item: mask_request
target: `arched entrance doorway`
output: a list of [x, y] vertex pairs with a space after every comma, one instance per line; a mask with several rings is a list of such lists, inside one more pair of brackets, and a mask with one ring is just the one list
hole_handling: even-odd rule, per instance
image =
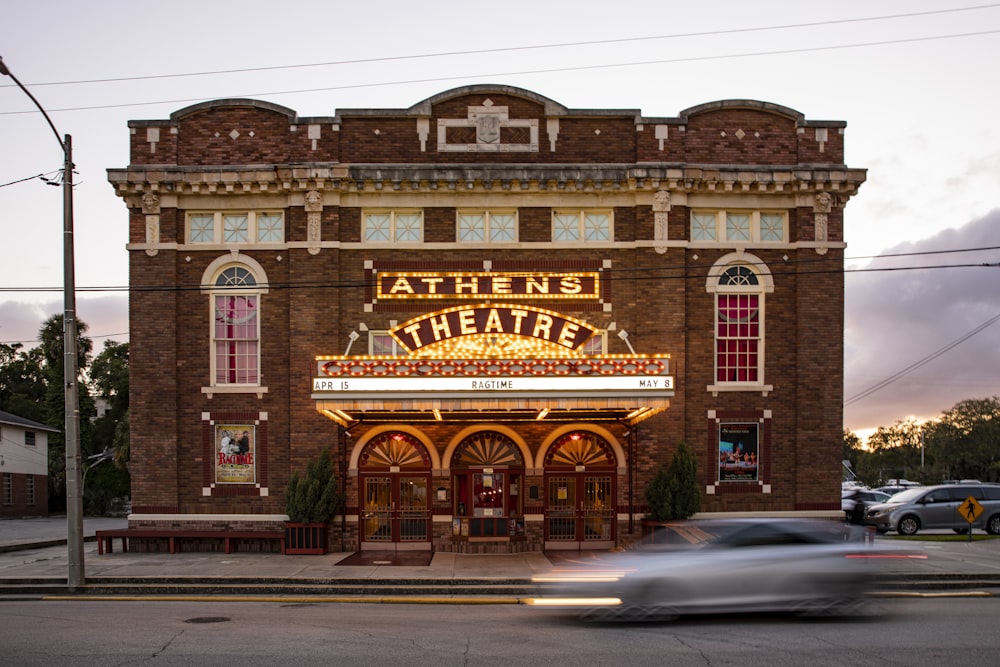
[[616, 459], [611, 445], [602, 437], [584, 430], [575, 430], [561, 436], [551, 444], [544, 458], [546, 498], [545, 515], [545, 549], [593, 549], [614, 547], [616, 537]]
[[451, 463], [456, 534], [452, 538], [474, 540], [478, 539], [495, 540], [523, 539], [525, 534], [522, 492], [525, 469], [523, 455], [515, 442], [508, 436], [494, 430], [482, 430], [466, 437], [456, 446]]
[[411, 548], [418, 549], [429, 549], [431, 545], [429, 490], [431, 486], [431, 460], [425, 447], [414, 436], [398, 431], [391, 431], [380, 434], [364, 445], [358, 460], [359, 488], [362, 495], [360, 506], [360, 529], [361, 549]]

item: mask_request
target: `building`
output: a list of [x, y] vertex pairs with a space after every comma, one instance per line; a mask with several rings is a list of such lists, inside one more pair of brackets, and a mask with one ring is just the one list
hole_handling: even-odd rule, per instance
[[0, 505], [0, 517], [48, 516], [48, 434], [60, 431], [40, 423], [0, 410], [0, 476], [2, 480], [2, 501]]
[[410, 548], [478, 552], [609, 547], [635, 538], [645, 508], [644, 485], [683, 441], [697, 451], [704, 514], [740, 513], [839, 516], [843, 382], [843, 210], [867, 172], [844, 165], [844, 121], [810, 121], [797, 111], [764, 101], [726, 100], [695, 106], [674, 117], [646, 116], [636, 109], [571, 109], [534, 92], [502, 85], [476, 85], [449, 90], [404, 109], [340, 109], [331, 117], [300, 118], [294, 110], [258, 100], [230, 99], [192, 105], [159, 120], [131, 121], [131, 165], [109, 171], [109, 180], [129, 210], [133, 525], [218, 526], [281, 524], [286, 481], [326, 447], [334, 454], [348, 505], [330, 528], [332, 549]]

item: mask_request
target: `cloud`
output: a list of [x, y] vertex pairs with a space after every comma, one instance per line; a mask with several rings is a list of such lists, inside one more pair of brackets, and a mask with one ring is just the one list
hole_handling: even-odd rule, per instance
[[[997, 288], [1000, 253], [1000, 209], [960, 227], [947, 229], [925, 239], [898, 244], [864, 267], [873, 271], [848, 273], [846, 280], [845, 333], [845, 426], [853, 430], [865, 430], [879, 426], [889, 426], [908, 417], [933, 418], [962, 400], [1000, 394], [995, 370], [1000, 367], [999, 320], [975, 334], [977, 329], [1000, 315], [1000, 292]], [[852, 398], [898, 375], [888, 386], [852, 403]], [[905, 369], [916, 365], [920, 367], [904, 374]]]

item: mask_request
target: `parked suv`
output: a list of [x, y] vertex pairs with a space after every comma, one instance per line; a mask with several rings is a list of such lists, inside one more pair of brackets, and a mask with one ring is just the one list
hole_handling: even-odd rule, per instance
[[878, 532], [896, 531], [903, 535], [912, 535], [923, 529], [950, 529], [960, 532], [968, 531], [970, 524], [959, 510], [967, 498], [972, 497], [983, 507], [983, 511], [971, 525], [972, 529], [980, 529], [994, 535], [1000, 534], [1000, 484], [948, 484], [912, 488], [894, 495], [886, 502], [870, 506], [867, 511], [864, 523], [875, 526]]

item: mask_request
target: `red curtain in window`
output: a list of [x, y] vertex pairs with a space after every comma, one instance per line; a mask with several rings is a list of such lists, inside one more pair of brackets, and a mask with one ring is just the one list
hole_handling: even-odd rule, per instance
[[257, 297], [253, 295], [215, 296], [215, 327], [214, 336], [215, 342], [216, 384], [259, 384], [259, 349], [257, 311]]
[[747, 294], [719, 294], [717, 298], [717, 347], [716, 382], [757, 382], [759, 378], [758, 368], [760, 327], [759, 312], [759, 295]]

